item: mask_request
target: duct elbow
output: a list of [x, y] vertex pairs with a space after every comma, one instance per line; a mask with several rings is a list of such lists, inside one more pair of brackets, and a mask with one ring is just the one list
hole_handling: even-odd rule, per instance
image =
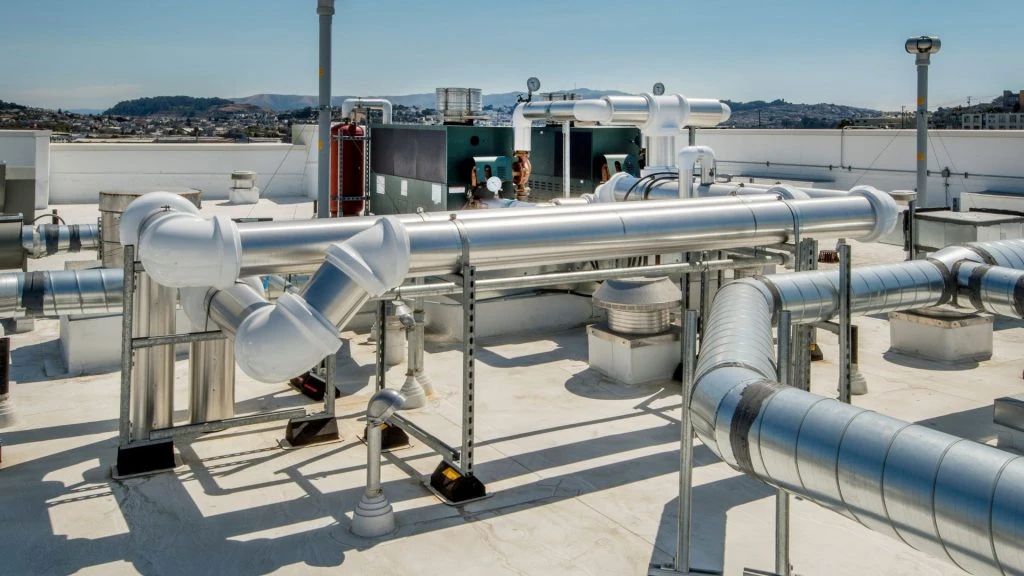
[[144, 263], [147, 272], [158, 284], [178, 288], [198, 286], [230, 287], [237, 277], [241, 266], [241, 249], [240, 236], [234, 223], [226, 215], [208, 219], [201, 217], [197, 208], [184, 198], [168, 192], [155, 192], [144, 195], [130, 204], [122, 216], [120, 227], [121, 244], [137, 246], [139, 259]]
[[244, 373], [256, 380], [269, 383], [285, 381], [309, 369], [325, 357], [335, 353], [341, 346], [337, 328], [299, 296], [287, 293], [278, 298], [276, 305], [259, 308], [250, 314], [239, 326], [234, 345], [236, 361]]
[[870, 186], [856, 186], [850, 190], [849, 196], [864, 196], [870, 203], [875, 215], [875, 225], [868, 234], [857, 239], [864, 242], [874, 242], [884, 236], [889, 234], [895, 229], [901, 209], [891, 195], [882, 192]]

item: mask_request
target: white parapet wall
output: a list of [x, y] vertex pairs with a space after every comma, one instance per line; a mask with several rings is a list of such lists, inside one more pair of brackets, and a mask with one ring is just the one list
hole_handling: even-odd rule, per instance
[[[859, 184], [868, 184], [884, 190], [915, 189], [916, 151], [916, 132], [910, 128], [901, 130], [868, 130], [864, 129], [814, 130], [705, 129], [698, 132], [698, 144], [714, 148], [720, 173], [816, 181], [822, 187], [846, 189]], [[1024, 195], [1024, 131], [931, 130], [929, 134], [929, 206], [953, 205], [951, 200], [966, 192], [992, 191]], [[944, 168], [959, 174], [946, 179], [941, 175]]]
[[124, 190], [147, 190], [165, 187], [199, 189], [207, 200], [227, 199], [231, 188], [231, 173], [239, 169], [257, 172], [257, 184], [263, 197], [308, 196], [315, 187], [316, 176], [315, 163], [309, 163], [309, 131], [306, 126], [294, 126], [294, 143], [163, 144], [155, 143], [85, 143], [49, 144], [49, 204], [77, 204], [98, 202], [99, 191]]

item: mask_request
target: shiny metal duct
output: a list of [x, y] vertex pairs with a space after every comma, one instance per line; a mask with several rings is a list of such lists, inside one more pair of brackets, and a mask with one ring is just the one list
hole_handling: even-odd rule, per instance
[[[131, 395], [131, 432], [134, 439], [146, 439], [153, 429], [170, 427], [173, 423], [174, 375], [175, 351], [173, 346], [158, 346], [136, 350]], [[144, 272], [140, 272], [137, 277], [134, 316], [134, 337], [170, 335], [175, 333], [175, 314], [178, 290], [159, 285]]]
[[123, 271], [115, 269], [92, 269], [75, 271], [47, 271], [0, 274], [0, 318], [45, 317], [58, 317], [64, 315], [119, 313], [122, 308], [123, 284]]
[[337, 334], [369, 298], [381, 296], [407, 278], [458, 271], [465, 251], [472, 246], [472, 263], [480, 270], [513, 268], [542, 263], [555, 263], [777, 243], [788, 240], [797, 226], [805, 234], [820, 236], [838, 235], [872, 240], [894, 228], [897, 207], [890, 197], [874, 190], [860, 190], [843, 199], [784, 201], [751, 204], [737, 198], [732, 204], [586, 214], [541, 213], [527, 220], [519, 218], [416, 223], [404, 225], [396, 218], [382, 218], [375, 226], [328, 248], [325, 261], [298, 295], [284, 294], [272, 309], [255, 313], [240, 327], [236, 342], [236, 354], [240, 368], [255, 379], [270, 382], [290, 378], [340, 346]]
[[22, 246], [27, 256], [31, 258], [39, 258], [55, 254], [67, 252], [79, 252], [83, 250], [98, 250], [101, 244], [99, 227], [95, 225], [72, 225], [42, 224], [35, 227], [25, 225], [22, 230]]
[[[734, 282], [723, 287], [715, 299], [699, 357], [691, 407], [695, 430], [703, 442], [729, 465], [760, 480], [813, 501], [930, 554], [942, 557], [973, 574], [1024, 575], [1024, 459], [1003, 451], [778, 384], [775, 380], [775, 358], [772, 335], [773, 315], [783, 308], [806, 321], [829, 318], [837, 309], [834, 303], [835, 279], [824, 273], [798, 273]], [[860, 313], [933, 305], [948, 299], [957, 283], [940, 260], [854, 269], [854, 308]], [[943, 251], [970, 255], [995, 251], [1008, 259], [1011, 253], [1006, 244], [991, 243]], [[995, 273], [991, 285], [1006, 284], [1007, 276]], [[945, 278], [947, 289], [939, 289], [939, 278]], [[1005, 304], [987, 305], [994, 310], [1005, 309]]]
[[225, 339], [190, 342], [190, 390], [189, 413], [190, 423], [196, 424], [234, 417], [235, 389], [235, 364], [233, 343]]
[[993, 266], [968, 262], [963, 262], [956, 266], [956, 282], [957, 286], [956, 303], [960, 308], [970, 308], [998, 315], [1019, 318], [1024, 317], [1024, 270]]
[[[295, 273], [312, 272], [322, 263], [324, 251], [333, 244], [344, 241], [371, 226], [381, 218], [374, 216], [310, 221], [287, 221], [243, 223], [236, 225], [241, 247], [240, 276], [278, 273]], [[686, 207], [692, 209], [723, 205], [734, 205], [776, 201], [777, 196], [759, 195], [746, 198], [714, 198], [691, 200], [684, 204], [676, 197], [671, 200], [650, 203], [645, 206], [630, 204], [563, 205], [544, 209], [554, 215], [585, 214], [595, 216], [603, 214], [636, 211], [655, 211]], [[392, 216], [405, 225], [423, 222], [448, 223], [454, 217], [463, 222], [498, 219], [533, 218], [538, 216], [537, 208], [510, 208], [510, 209], [407, 214]]]

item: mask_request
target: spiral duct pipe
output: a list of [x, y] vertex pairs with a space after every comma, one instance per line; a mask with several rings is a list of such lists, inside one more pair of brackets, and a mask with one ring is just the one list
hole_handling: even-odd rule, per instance
[[[691, 412], [697, 437], [729, 465], [762, 481], [815, 502], [922, 551], [946, 559], [971, 574], [1024, 576], [1024, 458], [984, 445], [778, 384], [772, 335], [773, 317], [780, 309], [792, 310], [794, 321], [811, 322], [830, 318], [837, 312], [837, 273], [811, 272], [736, 281], [720, 289], [711, 312], [696, 371]], [[854, 269], [852, 277], [854, 311], [862, 314], [934, 305], [950, 300], [958, 289], [981, 309], [1018, 316], [1020, 271], [973, 262], [976, 258], [1024, 268], [1024, 242], [996, 242], [949, 248], [932, 260]]]

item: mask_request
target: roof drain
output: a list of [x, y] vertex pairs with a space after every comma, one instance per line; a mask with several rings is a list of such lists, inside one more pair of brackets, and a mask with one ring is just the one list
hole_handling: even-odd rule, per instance
[[[838, 311], [837, 273], [810, 272], [741, 280], [724, 286], [714, 301], [698, 361], [691, 410], [696, 433], [707, 446], [731, 466], [762, 481], [801, 496], [940, 558], [946, 558], [969, 573], [989, 575], [1024, 574], [1024, 459], [991, 447], [781, 385], [775, 381], [775, 358], [772, 338], [773, 316], [782, 308], [793, 312], [793, 322], [813, 322], [830, 318]], [[948, 301], [957, 285], [973, 306], [1000, 313], [1018, 312], [1020, 299], [1015, 291], [1022, 275], [1004, 269], [980, 267], [970, 262], [984, 254], [990, 262], [1024, 268], [1024, 241], [1004, 241], [949, 248], [939, 253], [940, 259], [861, 268], [852, 271], [853, 313], [861, 314], [933, 306]], [[951, 275], [948, 266], [960, 272]], [[954, 255], [971, 259], [953, 260]]]
[[371, 296], [379, 296], [401, 284], [409, 270], [409, 240], [403, 225], [394, 218], [383, 218], [372, 227], [328, 249], [325, 261], [299, 294], [284, 293], [273, 307], [262, 307], [252, 312], [239, 326], [235, 341], [236, 360], [247, 375], [264, 382], [283, 381], [302, 372], [339, 348], [341, 344], [338, 334]]

